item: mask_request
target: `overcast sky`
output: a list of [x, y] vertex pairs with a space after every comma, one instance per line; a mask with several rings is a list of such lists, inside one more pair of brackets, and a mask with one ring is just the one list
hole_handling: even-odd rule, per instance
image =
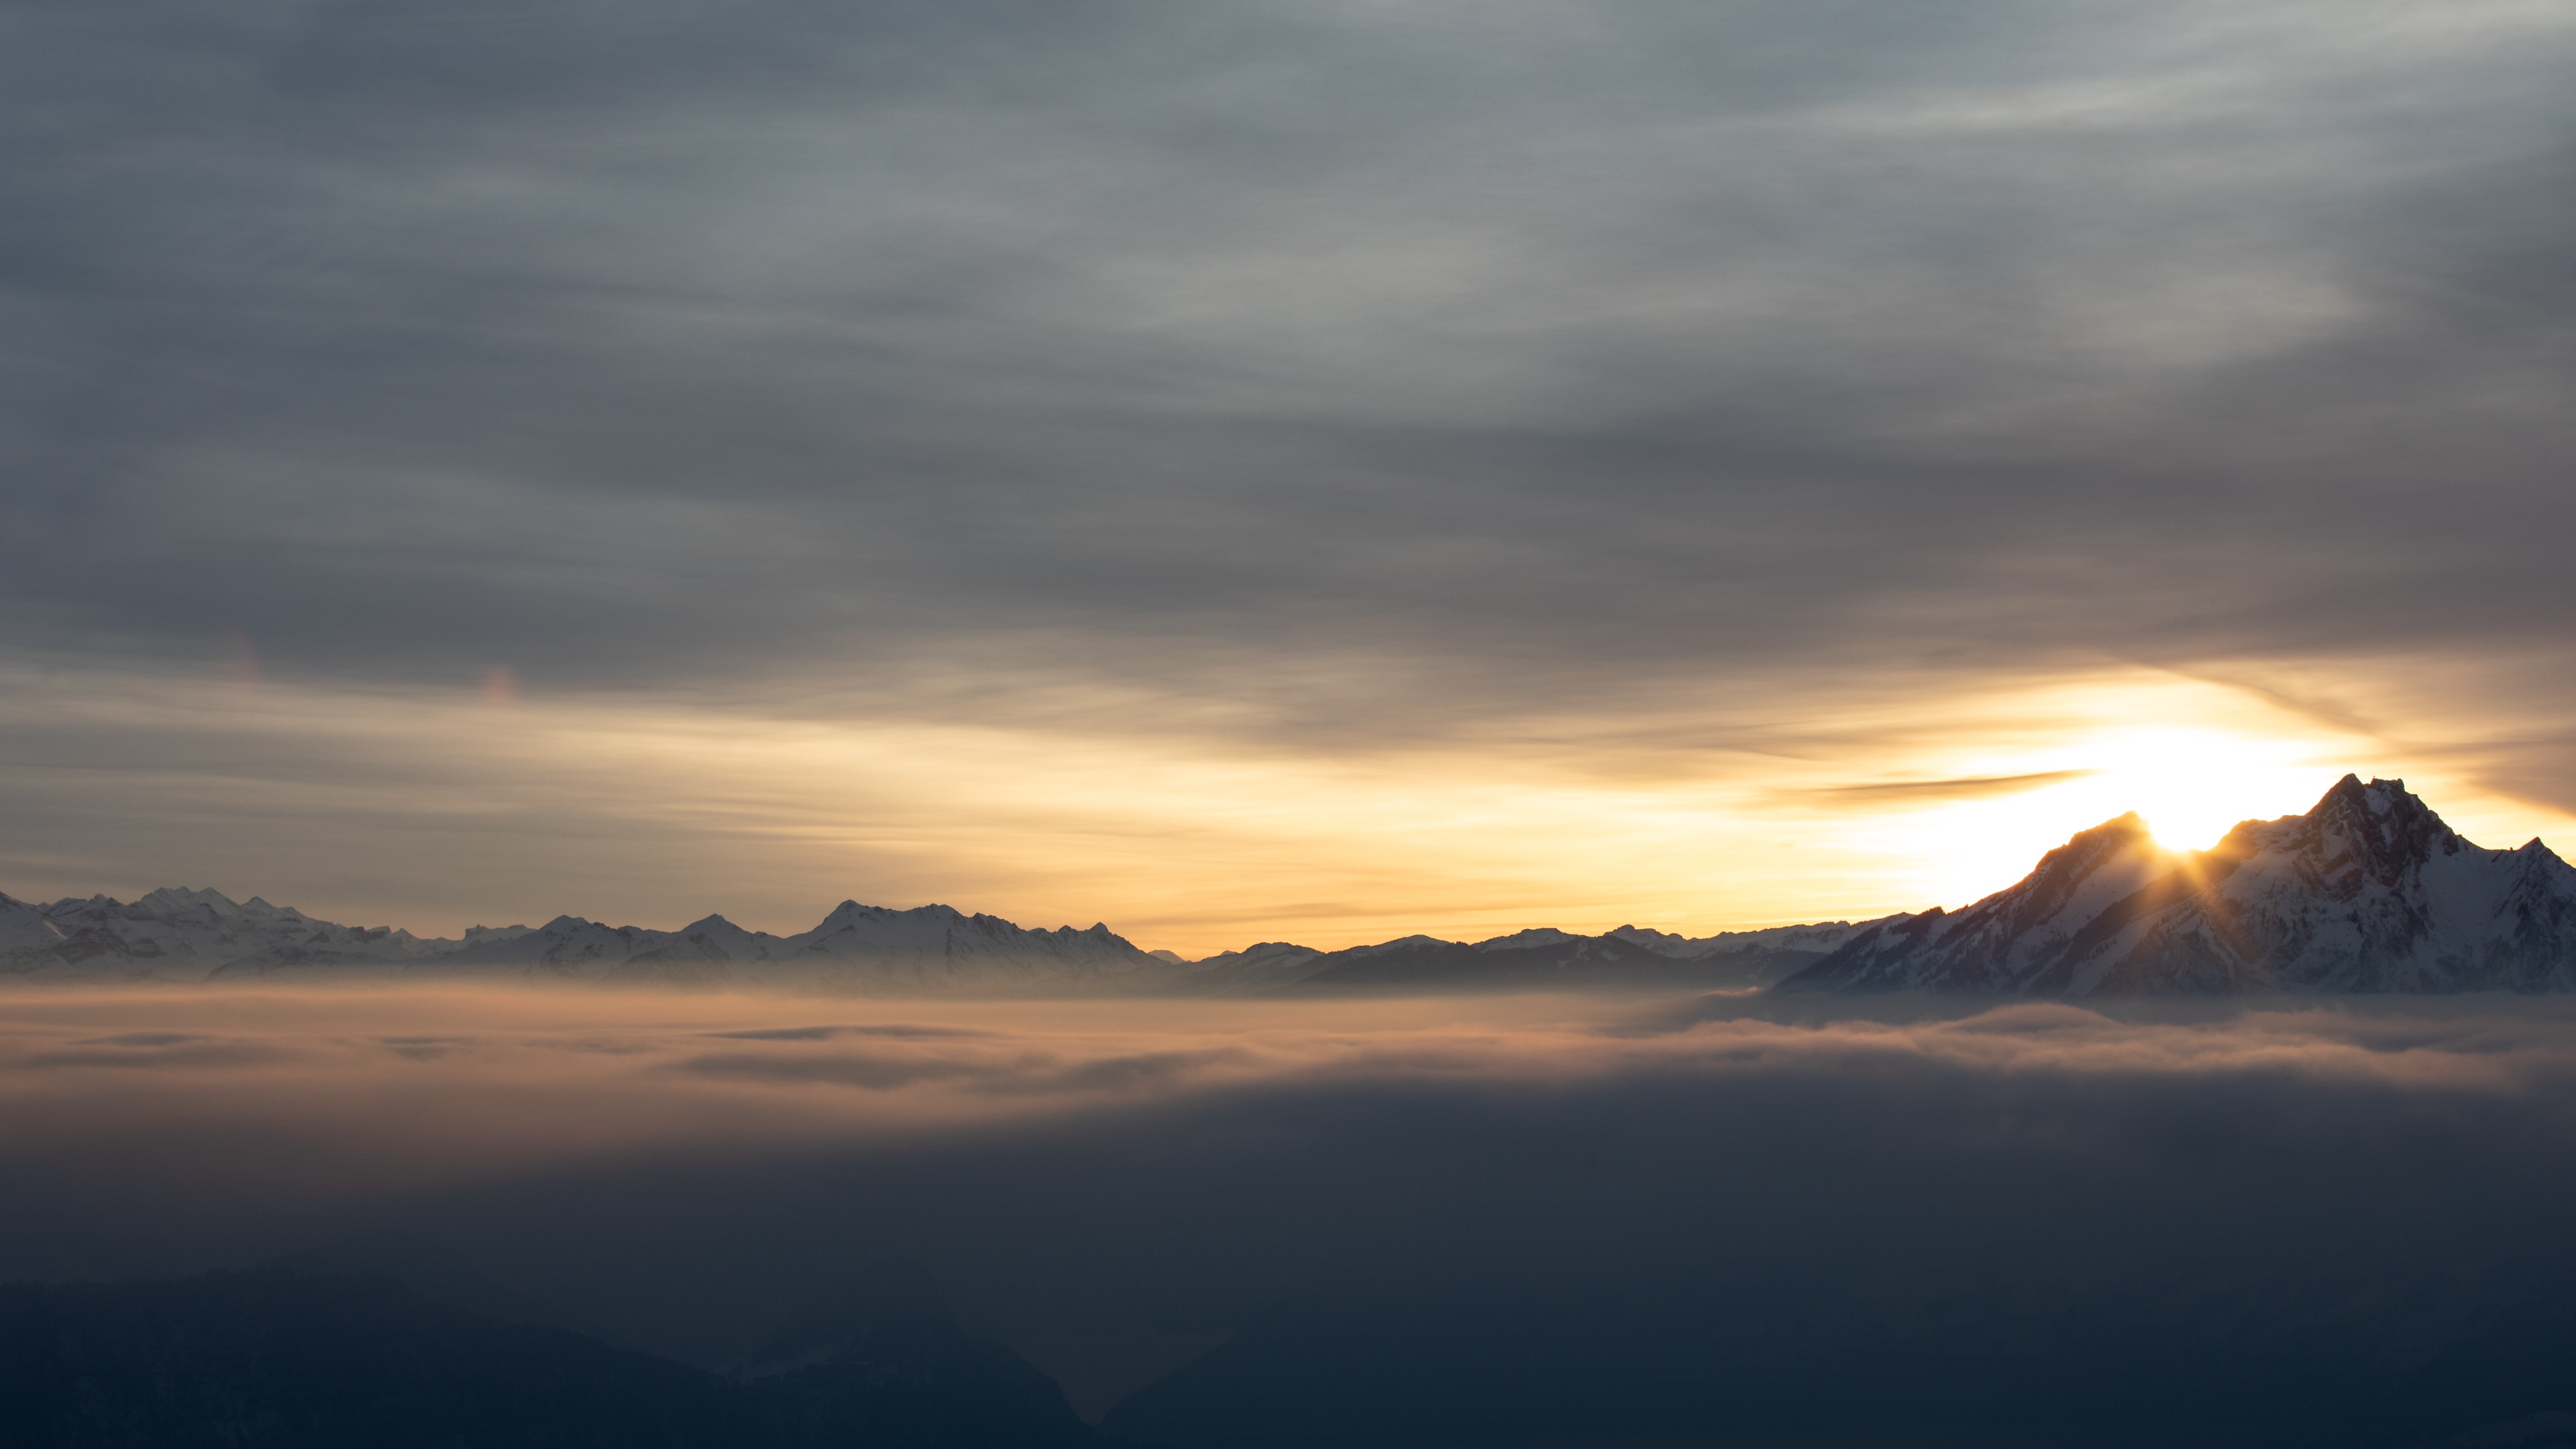
[[803, 3], [159, 4], [0, 7], [0, 889], [24, 897], [193, 884], [426, 931], [568, 911], [673, 926], [711, 909], [798, 930], [843, 896], [1120, 927], [1150, 947], [1647, 922], [1685, 928], [1960, 903], [2104, 812], [2161, 767], [2242, 777], [2245, 815], [2300, 808], [2345, 769], [2402, 775], [2486, 845], [2575, 828], [2576, 13], [2557, 3], [1438, 4]]

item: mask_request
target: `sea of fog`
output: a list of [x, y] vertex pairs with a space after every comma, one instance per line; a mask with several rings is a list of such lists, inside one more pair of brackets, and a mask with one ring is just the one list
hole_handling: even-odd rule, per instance
[[0, 999], [0, 1278], [115, 1278], [241, 1267], [367, 1234], [432, 1244], [581, 1331], [701, 1365], [723, 1364], [821, 1282], [891, 1260], [926, 1272], [964, 1322], [1051, 1371], [1085, 1413], [1149, 1443], [1451, 1441], [1699, 1434], [1712, 1423], [1860, 1432], [1918, 1416], [2104, 1433], [2193, 1413], [2263, 1443], [2300, 1415], [2354, 1413], [2434, 1443], [2466, 1430], [2526, 1443], [2576, 1406], [2514, 1355], [2563, 1352], [2576, 1291], [2576, 1002], [2496, 998], [2135, 1005], [1532, 996], [1317, 1002], [906, 1002], [484, 990], [187, 991], [17, 992]]

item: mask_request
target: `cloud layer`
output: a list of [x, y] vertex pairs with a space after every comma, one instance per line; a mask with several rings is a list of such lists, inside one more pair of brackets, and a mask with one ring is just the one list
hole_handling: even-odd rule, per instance
[[[2009, 1352], [2013, 1334], [2128, 1363], [2377, 1364], [2375, 1383], [2450, 1385], [2421, 1402], [2505, 1402], [2443, 1367], [2502, 1341], [2549, 1344], [2576, 1270], [2557, 1225], [2576, 1148], [2576, 1021], [2555, 1003], [2482, 999], [2319, 1007], [1882, 1004], [1864, 1017], [1722, 997], [1630, 1003], [1557, 999], [1306, 1005], [813, 1003], [506, 993], [31, 996], [17, 1001], [0, 1059], [12, 1274], [118, 1274], [235, 1264], [360, 1232], [405, 1231], [462, 1251], [561, 1316], [637, 1345], [719, 1363], [822, 1280], [894, 1256], [924, 1264], [974, 1326], [1126, 1385], [1195, 1351], [1209, 1355], [1134, 1409], [1191, 1443], [1297, 1385], [1295, 1419], [1320, 1441], [1386, 1431], [1388, 1401], [1424, 1428], [1474, 1432], [1478, 1414], [1574, 1414], [1609, 1392], [1654, 1433], [1711, 1411], [1676, 1364], [1733, 1362], [1795, 1344], [1851, 1369], [1849, 1403], [1913, 1382], [1882, 1354]], [[2262, 1394], [2223, 1374], [2168, 1401], [2268, 1413]], [[1528, 1403], [1473, 1392], [1501, 1371]]]

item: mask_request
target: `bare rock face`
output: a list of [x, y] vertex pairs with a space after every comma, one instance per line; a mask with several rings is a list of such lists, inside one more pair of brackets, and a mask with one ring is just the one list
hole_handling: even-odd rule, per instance
[[2576, 989], [2576, 871], [2536, 839], [2515, 850], [2487, 850], [2465, 841], [2398, 781], [2347, 776], [2304, 815], [2241, 824], [2208, 852], [2168, 852], [2157, 846], [2134, 814], [2086, 830], [2046, 856], [2027, 879], [1956, 913], [1932, 912], [1865, 931], [1780, 986], [1787, 991], [1935, 990], [2059, 996], [2130, 993], [2558, 991]]

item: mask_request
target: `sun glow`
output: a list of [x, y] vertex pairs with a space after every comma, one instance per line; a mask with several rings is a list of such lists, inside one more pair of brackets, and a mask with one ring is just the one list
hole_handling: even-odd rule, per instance
[[2349, 769], [2371, 774], [2375, 743], [2242, 710], [2207, 709], [2211, 701], [2197, 701], [2216, 719], [2184, 725], [2131, 726], [2102, 721], [2089, 728], [2062, 715], [2046, 723], [2059, 733], [1931, 762], [1919, 807], [1898, 810], [1863, 831], [1871, 850], [1924, 862], [1911, 876], [1934, 902], [1956, 907], [2009, 884], [2075, 833], [2133, 811], [2144, 819], [2159, 846], [2178, 852], [2207, 849], [2240, 822], [2302, 812]]
[[[22, 772], [1, 810], [19, 846], [0, 885], [17, 895], [134, 894], [181, 879], [279, 899], [322, 916], [452, 935], [469, 925], [573, 913], [669, 928], [711, 911], [781, 934], [807, 929], [838, 899], [902, 906], [937, 900], [1042, 927], [1103, 921], [1142, 944], [1194, 956], [1274, 939], [1330, 948], [1418, 933], [1473, 940], [1540, 925], [1595, 933], [1628, 922], [1689, 934], [1966, 904], [2012, 884], [2073, 833], [2137, 810], [2167, 847], [2205, 848], [2237, 821], [2305, 811], [2344, 772], [2399, 777], [2481, 844], [2576, 839], [2566, 816], [2492, 794], [2462, 762], [2219, 683], [2127, 669], [2032, 688], [1764, 695], [1684, 700], [1666, 713], [1505, 722], [1492, 733], [1302, 752], [1226, 730], [1067, 728], [1055, 723], [747, 714], [698, 704], [521, 693], [506, 711], [475, 690], [333, 693], [276, 681], [179, 684], [0, 671], [0, 731], [25, 739], [222, 748], [225, 769]], [[422, 874], [447, 882], [424, 904]]]
[[2124, 802], [2146, 820], [2160, 844], [2175, 850], [2207, 849], [2239, 822], [2307, 809], [2332, 779], [2308, 758], [2302, 742], [2240, 738], [2202, 730], [2141, 730], [2107, 740], [2097, 747], [2105, 762], [2095, 780], [2099, 792]]

